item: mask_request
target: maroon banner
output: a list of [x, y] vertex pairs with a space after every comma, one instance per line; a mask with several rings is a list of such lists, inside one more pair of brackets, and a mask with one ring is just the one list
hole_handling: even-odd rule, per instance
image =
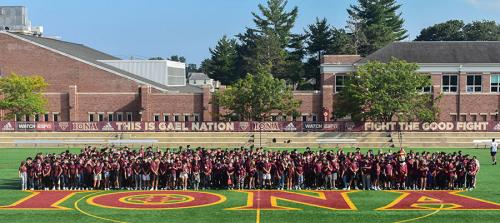
[[395, 132], [399, 131], [404, 132], [500, 132], [500, 122], [493, 121], [485, 122], [376, 122], [366, 122], [356, 123], [347, 121], [339, 122], [230, 122], [26, 122], [0, 121], [0, 132], [12, 132], [17, 131], [21, 132], [34, 131], [78, 132]]

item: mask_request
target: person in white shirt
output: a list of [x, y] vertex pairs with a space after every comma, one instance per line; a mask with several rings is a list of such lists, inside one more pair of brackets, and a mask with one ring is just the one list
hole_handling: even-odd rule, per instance
[[495, 142], [495, 138], [493, 138], [492, 141], [490, 149], [490, 153], [492, 158], [492, 165], [496, 165], [497, 164], [496, 157], [497, 150], [498, 146], [498, 144], [499, 143]]

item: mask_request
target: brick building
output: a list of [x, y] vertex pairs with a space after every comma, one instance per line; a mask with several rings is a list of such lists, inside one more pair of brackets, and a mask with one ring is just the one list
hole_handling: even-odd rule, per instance
[[[22, 75], [42, 75], [50, 85], [45, 93], [49, 102], [46, 114], [41, 114], [31, 117], [16, 117], [22, 121], [215, 121], [217, 109], [210, 103], [213, 94], [208, 86], [195, 86], [188, 83], [171, 85], [168, 78], [163, 81], [148, 77], [130, 67], [128, 63], [155, 63], [154, 67], [165, 62], [137, 61], [124, 61], [86, 46], [54, 39], [6, 32], [0, 32], [0, 75], [4, 76], [13, 72]], [[392, 56], [419, 64], [422, 75], [430, 75], [434, 84], [422, 91], [436, 95], [443, 94], [440, 104], [442, 121], [464, 120], [471, 121], [496, 120], [500, 104], [500, 42], [411, 42], [407, 43], [394, 43], [364, 58], [354, 55], [324, 55], [321, 67], [321, 88], [317, 91], [295, 91], [294, 96], [302, 102], [296, 121], [324, 121], [323, 110], [333, 111], [335, 96], [342, 88], [342, 81], [348, 73], [355, 71], [356, 67], [370, 60], [388, 61]], [[291, 121], [293, 117], [284, 117], [279, 114], [271, 114], [275, 121]], [[5, 111], [0, 111], [1, 117]]]
[[[438, 105], [440, 109], [439, 121], [498, 121], [498, 113], [500, 109], [500, 42], [496, 41], [486, 42], [471, 42], [463, 41], [461, 42], [395, 42], [383, 48], [364, 58], [357, 56], [328, 55], [324, 57], [321, 65], [322, 79], [322, 92], [332, 92], [334, 99], [336, 93], [342, 90], [344, 77], [349, 73], [355, 71], [357, 66], [361, 65], [371, 60], [386, 62], [390, 61], [393, 57], [416, 63], [420, 66], [419, 72], [430, 77], [433, 85], [422, 89], [423, 93], [432, 94], [436, 97], [442, 95]], [[331, 86], [332, 91], [326, 86]]]

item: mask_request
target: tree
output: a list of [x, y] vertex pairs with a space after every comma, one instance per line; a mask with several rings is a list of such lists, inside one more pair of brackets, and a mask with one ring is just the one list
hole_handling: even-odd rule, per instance
[[344, 117], [350, 115], [353, 120], [358, 121], [366, 121], [366, 120], [387, 122], [392, 120], [397, 117], [401, 121], [431, 121], [435, 120], [438, 110], [435, 105], [438, 98], [433, 98], [432, 94], [422, 94], [421, 88], [431, 85], [430, 77], [417, 73], [418, 65], [414, 63], [408, 63], [402, 60], [393, 59], [388, 63], [384, 63], [372, 61], [358, 67], [357, 71], [350, 76], [346, 81], [345, 86], [339, 94], [335, 107], [335, 113], [336, 117]]
[[249, 74], [243, 79], [241, 79], [223, 91], [215, 93], [215, 103], [227, 112], [223, 117], [230, 117], [236, 115], [239, 120], [252, 121], [259, 121], [268, 120], [272, 111], [278, 112], [284, 115], [293, 115], [300, 104], [300, 101], [294, 99], [292, 89], [286, 85], [285, 81], [275, 78], [268, 72], [269, 68], [260, 68], [256, 75]]
[[211, 78], [219, 81], [225, 85], [229, 85], [237, 81], [240, 77], [236, 70], [237, 54], [237, 45], [236, 40], [227, 38], [228, 37], [224, 35], [217, 43], [214, 49], [209, 49], [211, 55], [210, 59], [206, 61], [205, 68], [206, 66], [207, 75]]
[[496, 22], [494, 21], [482, 20], [484, 21], [475, 21], [464, 26], [463, 29], [465, 37], [466, 40], [471, 41], [500, 41], [500, 24], [496, 24]]
[[498, 24], [494, 21], [482, 20], [484, 21], [475, 21], [466, 25], [462, 20], [450, 20], [443, 23], [439, 23], [426, 28], [422, 29], [419, 36], [414, 41], [500, 41], [500, 24]]
[[302, 35], [293, 35], [289, 45], [290, 51], [287, 55], [286, 62], [287, 64], [284, 78], [292, 85], [295, 90], [305, 77], [305, 72], [303, 60], [306, 54], [306, 49], [305, 51], [304, 43], [306, 36]]
[[45, 109], [47, 102], [42, 93], [47, 86], [47, 84], [42, 76], [23, 76], [13, 73], [8, 76], [0, 78], [0, 93], [4, 96], [0, 101], [0, 109], [7, 111], [6, 118], [12, 120], [15, 116], [19, 117], [23, 117], [27, 115], [33, 115], [43, 113], [45, 113]]
[[276, 77], [286, 78], [287, 64], [286, 60], [288, 57], [287, 47], [289, 47], [292, 36], [291, 32], [298, 14], [298, 10], [295, 6], [290, 12], [285, 9], [287, 4], [287, 0], [268, 0], [266, 5], [258, 4], [260, 14], [252, 12], [254, 18], [255, 28], [247, 28], [246, 32], [238, 35], [241, 45], [239, 48], [240, 58], [241, 59], [239, 63], [243, 69], [241, 75], [248, 73], [256, 73], [259, 67], [266, 67], [269, 65], [270, 72]]
[[332, 30], [326, 19], [327, 18], [320, 19], [316, 17], [316, 23], [308, 25], [306, 30], [304, 30], [305, 34], [307, 37], [307, 47], [306, 47], [308, 54], [314, 57], [319, 61], [321, 58], [321, 56], [325, 54], [331, 46], [333, 37], [332, 36]]
[[162, 57], [156, 56], [158, 57], [152, 57], [147, 60], [164, 60], [164, 58]]
[[443, 23], [436, 24], [432, 26], [422, 29], [419, 36], [414, 41], [461, 41], [466, 39], [463, 32], [464, 22], [461, 20], [450, 20]]
[[179, 62], [185, 63], [186, 62], [186, 58], [182, 56], [174, 55], [172, 55], [169, 59], [169, 60]]
[[359, 52], [363, 55], [369, 54], [381, 48], [394, 41], [399, 41], [408, 37], [407, 32], [403, 27], [404, 21], [401, 17], [401, 13], [397, 13], [401, 6], [402, 5], [397, 4], [395, 0], [358, 0], [358, 5], [351, 5], [347, 11], [351, 18], [355, 18], [359, 21], [359, 25], [363, 33], [366, 38], [367, 42], [364, 46], [360, 46]]

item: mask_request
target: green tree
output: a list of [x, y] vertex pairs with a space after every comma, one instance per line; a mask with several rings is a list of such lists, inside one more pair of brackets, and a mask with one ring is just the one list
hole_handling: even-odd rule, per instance
[[308, 25], [306, 30], [304, 30], [305, 34], [307, 37], [307, 47], [306, 47], [308, 54], [315, 58], [319, 61], [322, 55], [326, 54], [330, 48], [333, 40], [332, 30], [326, 19], [326, 18], [321, 19], [317, 18], [316, 19], [315, 23]]
[[435, 120], [438, 110], [435, 103], [438, 98], [433, 98], [433, 94], [422, 94], [422, 88], [431, 85], [431, 81], [428, 77], [417, 72], [419, 66], [414, 63], [408, 63], [402, 60], [394, 59], [388, 63], [384, 63], [372, 61], [358, 67], [357, 71], [346, 81], [345, 86], [340, 92], [336, 101], [335, 110], [336, 117], [344, 117], [350, 115], [353, 120], [358, 121], [363, 121], [367, 120], [384, 122], [392, 120], [397, 117], [401, 121], [431, 121]]
[[443, 23], [439, 23], [426, 28], [422, 29], [419, 36], [414, 41], [500, 41], [500, 24], [498, 24], [494, 21], [482, 20], [484, 21], [475, 21], [466, 25], [462, 20], [450, 20]]
[[268, 72], [269, 68], [260, 68], [256, 75], [249, 74], [244, 78], [229, 86], [223, 91], [215, 92], [215, 103], [221, 108], [228, 112], [221, 115], [224, 117], [232, 117], [234, 113], [239, 120], [252, 121], [257, 121], [268, 120], [272, 111], [280, 113], [284, 115], [293, 115], [300, 105], [300, 101], [294, 99], [292, 89], [286, 85], [285, 81], [275, 78]]
[[259, 67], [266, 67], [270, 65], [269, 70], [275, 77], [286, 78], [288, 52], [287, 49], [290, 45], [293, 37], [291, 32], [298, 14], [298, 10], [296, 6], [290, 11], [286, 10], [287, 0], [268, 0], [266, 5], [260, 4], [258, 6], [260, 13], [251, 12], [254, 18], [255, 28], [247, 28], [246, 32], [238, 35], [240, 43], [239, 50], [239, 66], [242, 68], [241, 73], [242, 76], [247, 73], [256, 73]]
[[182, 56], [176, 55], [172, 55], [169, 59], [169, 60], [179, 62], [185, 63], [186, 62], [186, 58]]
[[450, 20], [443, 23], [436, 24], [432, 26], [422, 29], [422, 30], [415, 40], [416, 41], [460, 41], [465, 40], [465, 35], [464, 37], [463, 29], [465, 25], [462, 20]]
[[463, 29], [466, 41], [500, 41], [500, 24], [498, 24], [494, 21], [482, 20], [484, 21], [475, 21], [464, 26]]
[[286, 61], [287, 61], [286, 71], [285, 72], [286, 76], [284, 77], [293, 87], [295, 90], [301, 83], [305, 75], [305, 72], [303, 60], [306, 54], [306, 50], [304, 46], [304, 42], [307, 36], [301, 35], [292, 35], [292, 39], [291, 39], [289, 47], [290, 51], [287, 55]]
[[206, 63], [206, 67], [207, 75], [211, 78], [219, 81], [225, 85], [229, 85], [237, 81], [240, 77], [236, 70], [237, 54], [237, 45], [236, 40], [227, 38], [228, 37], [224, 35], [218, 42], [214, 49], [209, 49], [211, 55], [210, 59]]
[[45, 109], [47, 102], [42, 93], [47, 86], [47, 84], [42, 76], [24, 76], [13, 73], [5, 77], [0, 78], [0, 93], [4, 96], [0, 101], [0, 109], [7, 111], [6, 116], [7, 119], [11, 119], [15, 117], [23, 117], [26, 115], [33, 115], [41, 113], [45, 113]]
[[399, 41], [408, 37], [407, 32], [403, 27], [404, 21], [401, 17], [401, 13], [397, 13], [401, 6], [402, 5], [397, 4], [395, 0], [358, 0], [358, 5], [351, 5], [347, 11], [351, 18], [357, 18], [360, 27], [363, 33], [366, 38], [367, 42], [364, 46], [360, 46], [359, 52], [363, 55], [369, 54], [381, 48], [394, 41]]

